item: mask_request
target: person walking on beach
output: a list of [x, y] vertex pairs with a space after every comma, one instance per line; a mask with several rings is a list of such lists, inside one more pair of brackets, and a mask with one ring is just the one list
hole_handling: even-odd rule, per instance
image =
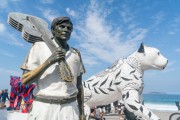
[[180, 105], [179, 101], [175, 101], [175, 103], [178, 109], [179, 112], [180, 110]]
[[117, 112], [118, 100], [113, 102], [114, 109], [114, 113], [118, 113]]
[[105, 104], [105, 108], [106, 114], [110, 114], [111, 112], [111, 104], [107, 104], [106, 106]]
[[[52, 53], [48, 47], [45, 42], [35, 42], [32, 47], [27, 57], [27, 58], [22, 66], [22, 70], [24, 71], [22, 79], [23, 82], [27, 81], [30, 82], [35, 80], [36, 85], [37, 85], [34, 91], [35, 99], [32, 106], [32, 109], [29, 114], [28, 120], [78, 120], [83, 118], [84, 111], [83, 110], [84, 106], [82, 97], [79, 97], [83, 95], [82, 86], [82, 75], [85, 71], [80, 55], [79, 51], [69, 46], [67, 42], [70, 38], [71, 34], [73, 30], [73, 25], [69, 17], [58, 17], [53, 20], [51, 25], [51, 29], [53, 36], [54, 36], [52, 40], [54, 44], [55, 44], [57, 48], [61, 46], [63, 50], [58, 49]], [[59, 66], [58, 62], [63, 61], [61, 60], [66, 60], [74, 77], [72, 81], [67, 82], [62, 79], [59, 72]], [[36, 74], [32, 77], [31, 74]], [[60, 69], [61, 72], [64, 69]], [[78, 101], [78, 106], [76, 101], [76, 100]], [[78, 116], [80, 113], [80, 117]]]
[[8, 90], [9, 89], [4, 89], [6, 90], [2, 92], [2, 102], [5, 104], [7, 98], [9, 101]]
[[1, 104], [2, 92], [2, 91], [0, 91], [0, 102]]

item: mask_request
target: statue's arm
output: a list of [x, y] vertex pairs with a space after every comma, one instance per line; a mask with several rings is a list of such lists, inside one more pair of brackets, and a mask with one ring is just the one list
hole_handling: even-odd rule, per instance
[[24, 71], [22, 78], [22, 82], [25, 86], [26, 85], [30, 84], [36, 81], [38, 77], [39, 76], [43, 74], [46, 69], [50, 66], [50, 64], [49, 60], [46, 60], [46, 61], [35, 69], [31, 71]]
[[25, 71], [23, 74], [22, 78], [22, 82], [25, 86], [26, 85], [30, 84], [36, 81], [37, 79], [38, 81], [38, 77], [42, 75], [47, 68], [53, 64], [61, 60], [64, 60], [65, 56], [65, 55], [61, 50], [57, 49], [57, 51], [56, 51], [42, 64], [35, 69], [31, 71]]
[[77, 87], [79, 92], [78, 93], [77, 98], [79, 110], [80, 117], [79, 115], [80, 119], [80, 120], [84, 120], [85, 119], [84, 112], [84, 93], [82, 83], [82, 75], [81, 75], [77, 77]]

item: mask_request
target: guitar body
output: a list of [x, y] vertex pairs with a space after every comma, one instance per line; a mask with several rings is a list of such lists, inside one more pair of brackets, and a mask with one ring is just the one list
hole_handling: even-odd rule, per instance
[[12, 13], [9, 13], [8, 18], [8, 24], [12, 26], [14, 28], [21, 32], [22, 32], [22, 37], [27, 41], [31, 43], [37, 42], [39, 41], [43, 41], [42, 36], [42, 34], [41, 34], [30, 20], [30, 18], [32, 18], [36, 19], [36, 20], [40, 26], [43, 26], [44, 30], [45, 28], [47, 32], [48, 30], [48, 34], [49, 38], [53, 35], [51, 33], [48, 29], [48, 23], [42, 19], [31, 15], [14, 12], [10, 12]]

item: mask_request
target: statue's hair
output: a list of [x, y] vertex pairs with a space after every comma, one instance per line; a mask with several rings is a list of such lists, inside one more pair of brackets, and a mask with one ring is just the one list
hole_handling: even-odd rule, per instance
[[71, 25], [73, 29], [73, 25], [69, 17], [58, 17], [54, 19], [51, 24], [51, 30], [53, 30], [56, 25], [59, 24], [63, 23], [64, 22], [69, 22]]

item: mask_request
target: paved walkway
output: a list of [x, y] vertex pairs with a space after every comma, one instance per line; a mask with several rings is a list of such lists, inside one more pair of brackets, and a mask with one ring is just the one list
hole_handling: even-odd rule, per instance
[[112, 114], [108, 115], [104, 115], [104, 116], [106, 119], [107, 120], [119, 120], [119, 118], [118, 114]]

